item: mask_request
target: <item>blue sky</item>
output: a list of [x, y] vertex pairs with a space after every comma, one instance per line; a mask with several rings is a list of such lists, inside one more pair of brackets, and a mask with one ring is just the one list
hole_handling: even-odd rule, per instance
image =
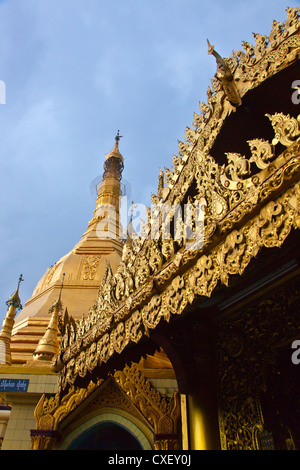
[[300, 6], [300, 1], [259, 0], [209, 0], [1, 0], [0, 5], [0, 79], [6, 83], [6, 104], [0, 104], [0, 273], [0, 317], [1, 323], [6, 311], [5, 302], [15, 289], [20, 272], [25, 280], [21, 285], [20, 294], [23, 305], [48, 267], [73, 248], [86, 229], [95, 207], [95, 198], [90, 184], [102, 175], [104, 156], [112, 149], [117, 129], [121, 134], [120, 148], [125, 160], [124, 177], [131, 189], [130, 197], [134, 202], [150, 205], [152, 192], [156, 192], [159, 169], [171, 166], [173, 154], [178, 154], [178, 140], [183, 140], [185, 127], [192, 126], [194, 112], [199, 112], [199, 101], [206, 101], [206, 91], [216, 70], [214, 58], [207, 54], [207, 37], [222, 56], [228, 57], [233, 50], [242, 49], [242, 40], [254, 43], [252, 33], [269, 34], [273, 19], [285, 21], [287, 6]]

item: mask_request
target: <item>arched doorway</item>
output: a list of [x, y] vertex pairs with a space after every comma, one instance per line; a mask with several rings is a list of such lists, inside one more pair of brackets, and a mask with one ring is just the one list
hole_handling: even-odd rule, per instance
[[143, 448], [136, 437], [124, 427], [117, 423], [110, 421], [105, 421], [97, 424], [98, 425], [93, 426], [85, 431], [72, 441], [67, 450], [142, 450]]

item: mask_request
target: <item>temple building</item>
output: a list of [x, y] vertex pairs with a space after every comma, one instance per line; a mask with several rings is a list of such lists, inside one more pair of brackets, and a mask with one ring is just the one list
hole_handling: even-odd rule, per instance
[[208, 52], [216, 62], [217, 71], [207, 90], [207, 103], [200, 103], [200, 113], [194, 115], [191, 129], [186, 127], [184, 143], [180, 141], [178, 155], [174, 155], [171, 168], [159, 173], [157, 194], [152, 194], [152, 204], [139, 237], [132, 237], [128, 230], [124, 241], [120, 218], [121, 177], [126, 159], [120, 152], [118, 132], [113, 150], [105, 157], [103, 178], [98, 190], [95, 211], [86, 231], [76, 246], [45, 273], [23, 309], [21, 305], [21, 276], [16, 290], [7, 303], [8, 309], [0, 334], [0, 437], [3, 449], [221, 450], [300, 449], [300, 320], [300, 238], [300, 8], [287, 8], [286, 22], [274, 21], [269, 35], [254, 34], [255, 45], [243, 42], [243, 50], [234, 51], [229, 58], [223, 58], [208, 40]]

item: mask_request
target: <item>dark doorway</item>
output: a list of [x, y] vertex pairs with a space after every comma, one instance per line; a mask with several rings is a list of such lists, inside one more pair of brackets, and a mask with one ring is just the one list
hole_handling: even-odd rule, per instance
[[74, 439], [68, 448], [68, 450], [142, 450], [143, 448], [135, 437], [131, 433], [121, 426], [113, 422], [105, 421], [90, 428]]
[[300, 433], [299, 429], [300, 415], [300, 401], [299, 397], [300, 383], [300, 376], [298, 366], [293, 364], [291, 360], [291, 348], [287, 351], [283, 351], [274, 364], [269, 366], [266, 370], [265, 376], [266, 384], [266, 392], [261, 394], [261, 403], [265, 424], [266, 430], [271, 433], [274, 443], [275, 450], [300, 450]]

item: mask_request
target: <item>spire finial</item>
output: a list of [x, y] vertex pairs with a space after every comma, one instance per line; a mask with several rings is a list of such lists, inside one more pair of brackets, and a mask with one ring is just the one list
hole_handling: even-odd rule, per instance
[[120, 132], [118, 129], [117, 134], [115, 138], [116, 142], [118, 143], [120, 139], [121, 138], [124, 136], [120, 136], [119, 132]]
[[120, 131], [118, 129], [117, 134], [115, 137], [115, 142], [114, 147], [111, 152], [107, 154], [105, 160], [104, 165], [105, 167], [105, 162], [111, 158], [112, 157], [114, 157], [120, 159], [122, 163], [122, 168], [123, 166], [123, 157], [120, 153], [119, 148], [119, 141], [123, 136], [120, 135]]
[[18, 285], [17, 289], [19, 289], [20, 283], [24, 281], [23, 275], [21, 274], [18, 281]]

